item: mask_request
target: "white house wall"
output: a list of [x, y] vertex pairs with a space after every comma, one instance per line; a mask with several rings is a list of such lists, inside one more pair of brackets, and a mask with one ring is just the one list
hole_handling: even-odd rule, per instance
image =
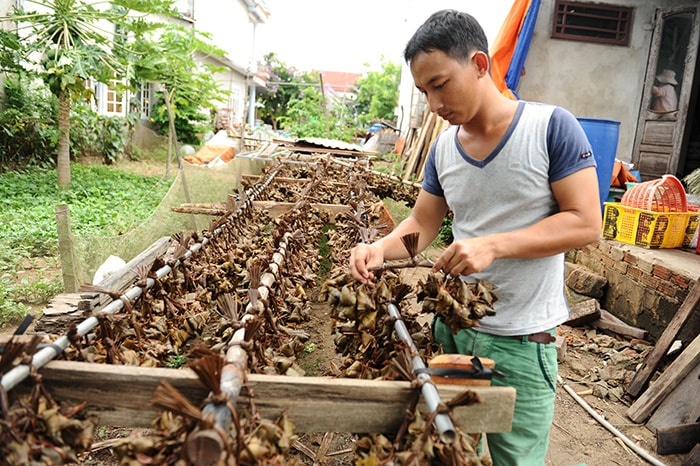
[[214, 2], [210, 0], [194, 0], [194, 26], [197, 30], [209, 33], [211, 42], [225, 51], [225, 57], [229, 63], [235, 64], [235, 69], [227, 69], [224, 73], [215, 73], [215, 78], [219, 83], [220, 87], [227, 95], [227, 102], [221, 102], [221, 108], [234, 109], [234, 120], [239, 123], [244, 121], [246, 117], [245, 103], [248, 91], [246, 73], [251, 69], [255, 70], [254, 61], [260, 58], [254, 56], [254, 24], [249, 20], [248, 9], [244, 1], [240, 0], [228, 0]]
[[253, 42], [253, 24], [249, 21], [247, 8], [241, 0], [226, 0], [222, 1], [200, 0], [195, 2], [194, 9], [195, 21], [194, 25], [197, 30], [211, 34], [211, 41], [226, 52], [226, 57], [234, 62], [247, 68], [250, 64]]

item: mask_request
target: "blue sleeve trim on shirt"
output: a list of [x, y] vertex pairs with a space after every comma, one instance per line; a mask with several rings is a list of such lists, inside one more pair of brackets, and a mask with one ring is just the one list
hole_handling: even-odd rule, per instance
[[570, 112], [558, 106], [552, 113], [547, 132], [547, 144], [550, 160], [549, 177], [551, 182], [560, 180], [584, 168], [596, 166], [596, 161], [586, 134], [578, 121]]
[[438, 141], [445, 133], [441, 133], [436, 139], [431, 146], [424, 167], [424, 179], [422, 185], [422, 189], [429, 193], [437, 196], [444, 197], [444, 192], [438, 179], [435, 164], [435, 148]]

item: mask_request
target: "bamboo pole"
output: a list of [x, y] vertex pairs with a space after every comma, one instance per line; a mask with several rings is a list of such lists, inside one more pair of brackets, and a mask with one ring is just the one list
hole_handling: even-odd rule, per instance
[[[245, 340], [245, 325], [235, 331], [229, 343], [225, 358], [225, 362], [220, 379], [220, 390], [226, 394], [227, 402], [210, 402], [203, 408], [202, 413], [213, 415], [215, 427], [224, 432], [229, 432], [232, 421], [232, 414], [229, 406], [235, 406], [237, 402], [246, 379], [248, 368], [248, 353], [243, 347]], [[268, 267], [269, 272], [264, 273], [260, 278], [261, 285], [255, 289], [259, 299], [249, 301], [246, 307], [245, 314], [241, 319], [241, 323], [251, 320], [256, 313], [262, 312], [273, 287], [276, 285], [280, 267], [285, 260], [288, 242], [291, 238], [292, 233], [286, 232], [273, 255]], [[225, 446], [216, 429], [205, 429], [194, 432], [188, 437], [186, 450], [188, 458], [195, 465], [198, 458], [207, 457], [219, 458], [223, 454]]]
[[432, 145], [439, 135], [441, 133], [449, 126], [450, 123], [438, 116], [436, 119], [436, 123], [433, 128], [432, 135], [430, 139], [427, 143], [424, 148], [422, 157], [420, 159], [420, 163], [419, 167], [417, 171], [417, 175], [416, 179], [419, 181], [423, 181], [425, 164], [430, 149]]
[[427, 139], [429, 134], [431, 134], [435, 124], [436, 115], [430, 111], [427, 116], [421, 129], [419, 137], [415, 147], [413, 149], [404, 176], [404, 180], [410, 180], [411, 176], [416, 174], [417, 167], [419, 166], [420, 160], [423, 154], [423, 148]]

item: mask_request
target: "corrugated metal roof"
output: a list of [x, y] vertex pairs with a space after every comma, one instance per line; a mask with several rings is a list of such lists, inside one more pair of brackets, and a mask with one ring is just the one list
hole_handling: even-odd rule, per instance
[[336, 149], [352, 151], [365, 152], [362, 146], [355, 144], [345, 142], [340, 140], [321, 138], [301, 138], [296, 141], [296, 145], [309, 145], [318, 147], [322, 147], [332, 149]]

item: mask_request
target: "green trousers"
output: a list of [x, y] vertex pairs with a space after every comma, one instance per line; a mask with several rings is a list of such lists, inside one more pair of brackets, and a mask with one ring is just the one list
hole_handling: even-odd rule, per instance
[[[491, 386], [510, 386], [516, 388], [516, 399], [511, 432], [487, 434], [488, 449], [494, 466], [544, 466], [549, 439], [549, 433], [553, 419], [556, 381], [558, 367], [556, 347], [554, 343], [544, 344], [520, 340], [512, 337], [496, 336], [468, 329], [462, 330], [454, 335], [442, 321], [436, 319], [433, 323], [433, 331], [436, 341], [443, 345], [444, 353], [473, 355], [494, 360], [496, 369], [506, 374], [505, 378], [493, 377]], [[556, 330], [552, 329], [548, 332], [554, 335]]]

